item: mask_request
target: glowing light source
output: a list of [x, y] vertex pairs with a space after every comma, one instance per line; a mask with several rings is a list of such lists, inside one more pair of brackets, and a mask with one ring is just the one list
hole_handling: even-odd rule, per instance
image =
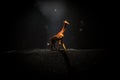
[[54, 9], [54, 13], [55, 12], [58, 10]]
[[62, 19], [60, 18], [64, 18], [66, 9], [64, 4], [63, 3], [53, 2], [43, 2], [45, 3], [41, 3], [41, 5], [39, 7], [41, 13], [45, 16], [51, 21], [57, 23], [54, 21], [58, 21]]
[[80, 27], [80, 31], [83, 31], [82, 27], [81, 29]]

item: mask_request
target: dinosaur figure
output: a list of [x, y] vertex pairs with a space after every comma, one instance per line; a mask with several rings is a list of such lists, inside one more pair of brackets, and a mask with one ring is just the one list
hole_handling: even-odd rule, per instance
[[59, 50], [59, 46], [60, 48], [61, 44], [65, 51], [66, 49], [64, 42], [63, 43], [64, 33], [65, 32], [67, 25], [71, 24], [67, 21], [65, 19], [64, 21], [62, 29], [57, 33], [57, 34], [50, 38], [49, 46], [51, 50]]

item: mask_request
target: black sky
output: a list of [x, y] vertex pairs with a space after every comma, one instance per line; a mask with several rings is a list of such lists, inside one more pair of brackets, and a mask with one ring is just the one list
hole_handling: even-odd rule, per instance
[[[6, 3], [3, 8], [4, 11], [3, 18], [4, 16], [3, 21], [4, 22], [1, 31], [1, 39], [2, 39], [1, 43], [2, 51], [8, 50], [21, 49], [25, 49], [42, 48], [46, 48], [47, 36], [47, 32], [44, 26], [47, 22], [48, 21], [45, 16], [42, 15], [34, 4], [37, 2], [34, 0], [30, 1], [18, 0], [16, 1], [12, 1], [6, 2]], [[76, 48], [80, 49], [89, 48], [104, 48], [104, 30], [105, 24], [104, 26], [105, 20], [105, 10], [106, 10], [104, 2], [83, 2], [71, 0], [72, 1], [66, 0], [64, 1], [66, 5], [68, 10], [67, 13], [67, 19], [70, 19], [71, 24], [72, 22], [71, 26], [76, 26], [71, 28], [72, 30], [72, 36], [69, 35], [69, 31], [66, 32], [67, 39], [65, 39], [66, 44], [68, 47], [69, 48]], [[80, 21], [83, 20], [85, 25], [84, 27], [81, 26]], [[79, 28], [82, 28], [83, 30], [82, 32], [78, 31]], [[46, 0], [38, 0], [42, 2], [48, 1]], [[69, 39], [69, 43], [68, 41], [68, 38], [72, 38], [73, 35], [74, 39]], [[35, 17], [30, 17], [29, 15], [33, 15]], [[37, 27], [32, 27], [35, 26]], [[51, 0], [53, 1], [55, 0]]]

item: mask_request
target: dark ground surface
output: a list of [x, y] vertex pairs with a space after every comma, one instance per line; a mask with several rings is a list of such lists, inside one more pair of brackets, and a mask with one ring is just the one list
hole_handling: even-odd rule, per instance
[[49, 80], [56, 79], [54, 80], [63, 79], [89, 79], [100, 80], [104, 78], [104, 79], [108, 79], [108, 74], [110, 74], [109, 64], [109, 60], [107, 55], [104, 51], [103, 49], [84, 49], [78, 50], [74, 49], [70, 49], [65, 52], [61, 50], [62, 51], [50, 51], [47, 49], [36, 49], [32, 50], [16, 51], [14, 51], [16, 50], [4, 52], [1, 55], [0, 53], [1, 69], [1, 76], [5, 78], [15, 78], [16, 80], [21, 79], [43, 79], [41, 80], [47, 79], [51, 79]]

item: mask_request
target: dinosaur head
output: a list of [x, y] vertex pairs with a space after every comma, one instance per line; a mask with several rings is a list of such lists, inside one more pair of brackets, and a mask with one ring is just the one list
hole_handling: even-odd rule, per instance
[[64, 20], [64, 23], [69, 25], [70, 23], [66, 20]]

